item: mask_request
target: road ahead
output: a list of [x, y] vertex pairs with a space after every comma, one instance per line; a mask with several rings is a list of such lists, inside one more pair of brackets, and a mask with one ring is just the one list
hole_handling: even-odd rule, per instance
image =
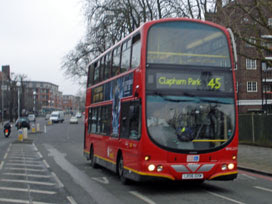
[[[115, 174], [103, 168], [91, 169], [89, 162], [83, 156], [83, 122], [81, 118], [79, 125], [70, 125], [67, 120], [61, 124], [55, 124], [46, 128], [46, 133], [34, 134], [29, 134], [29, 138], [33, 139], [33, 143], [23, 144], [17, 142], [17, 132], [13, 128], [10, 138], [4, 138], [2, 133], [0, 139], [0, 203], [35, 203], [39, 204], [52, 203], [62, 204], [73, 203], [83, 204], [90, 203], [124, 203], [137, 204], [192, 203], [267, 203], [271, 203], [272, 191], [272, 178], [250, 173], [249, 172], [239, 171], [239, 177], [234, 181], [221, 182], [219, 181], [208, 181], [201, 185], [196, 186], [171, 182], [133, 183], [128, 186], [122, 185]], [[43, 132], [44, 130], [45, 120], [41, 118], [37, 120]]]

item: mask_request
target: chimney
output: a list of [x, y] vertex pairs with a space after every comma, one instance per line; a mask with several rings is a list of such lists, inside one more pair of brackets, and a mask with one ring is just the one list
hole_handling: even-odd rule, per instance
[[9, 81], [10, 79], [10, 66], [8, 65], [3, 65], [2, 67], [2, 71], [5, 75], [5, 76]]

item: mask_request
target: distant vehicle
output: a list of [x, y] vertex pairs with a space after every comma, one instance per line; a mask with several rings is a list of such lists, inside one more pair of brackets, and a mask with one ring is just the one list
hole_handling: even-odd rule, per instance
[[22, 117], [18, 119], [17, 120], [15, 124], [16, 128], [18, 129], [25, 128], [30, 129], [30, 123], [29, 119], [25, 117]]
[[28, 118], [30, 122], [35, 122], [36, 120], [35, 115], [34, 114], [30, 114], [29, 113]]
[[11, 126], [10, 122], [6, 122], [4, 126], [4, 130], [3, 130], [5, 137], [9, 137], [11, 130], [12, 124]]
[[70, 118], [70, 124], [78, 124], [78, 120], [77, 117], [73, 116]]
[[64, 120], [64, 115], [63, 111], [53, 111], [51, 114], [49, 119], [54, 123], [57, 123], [65, 121]]
[[79, 112], [77, 112], [76, 115], [77, 118], [81, 118], [82, 116], [83, 115]]
[[45, 120], [49, 120], [50, 116], [50, 114], [46, 114], [45, 119]]

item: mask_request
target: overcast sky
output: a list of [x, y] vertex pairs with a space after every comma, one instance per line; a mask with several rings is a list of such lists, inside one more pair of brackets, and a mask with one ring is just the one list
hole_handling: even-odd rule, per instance
[[28, 80], [39, 81], [44, 81], [53, 83], [59, 86], [59, 90], [66, 94], [76, 94], [79, 89], [78, 85], [70, 79], [66, 79], [64, 72], [60, 69], [63, 56], [69, 52], [85, 34], [85, 27], [82, 9], [82, 0], [0, 0], [0, 65], [10, 65], [11, 71], [17, 74], [27, 74]]

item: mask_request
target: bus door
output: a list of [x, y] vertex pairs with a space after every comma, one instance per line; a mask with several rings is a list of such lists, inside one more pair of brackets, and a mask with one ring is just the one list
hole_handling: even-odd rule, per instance
[[141, 111], [140, 100], [136, 100], [132, 101], [128, 101], [121, 103], [121, 108], [120, 129], [120, 148], [122, 149], [123, 157], [125, 164], [126, 165], [130, 167], [138, 169], [137, 168], [137, 163], [139, 156], [139, 150], [138, 152], [139, 146], [139, 140], [141, 136]]

